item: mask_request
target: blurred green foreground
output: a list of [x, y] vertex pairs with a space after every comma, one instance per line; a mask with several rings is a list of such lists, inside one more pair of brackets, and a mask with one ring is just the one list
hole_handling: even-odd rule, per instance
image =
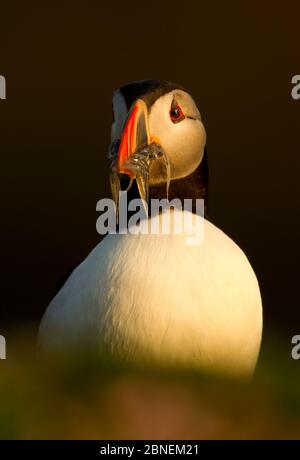
[[70, 359], [60, 356], [51, 358], [37, 355], [32, 337], [17, 332], [13, 347], [7, 347], [7, 360], [0, 360], [0, 439], [7, 439], [283, 439], [300, 438], [300, 361], [291, 360], [289, 344], [264, 345], [264, 352], [260, 359], [255, 377], [250, 383], [226, 380], [205, 376], [188, 369], [170, 369], [130, 368], [122, 363], [109, 361], [104, 357], [95, 361], [92, 357], [80, 356]]

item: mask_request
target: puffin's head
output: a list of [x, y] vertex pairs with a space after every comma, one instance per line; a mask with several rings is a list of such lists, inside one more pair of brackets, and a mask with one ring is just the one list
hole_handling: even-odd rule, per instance
[[206, 134], [198, 108], [190, 95], [183, 87], [166, 81], [154, 80], [148, 80], [128, 84], [115, 91], [113, 95], [113, 121], [111, 135], [110, 157], [114, 166], [114, 173], [120, 175], [126, 175], [138, 181], [138, 174], [147, 175], [148, 186], [156, 186], [171, 181], [187, 178], [199, 167], [204, 155], [206, 139]]

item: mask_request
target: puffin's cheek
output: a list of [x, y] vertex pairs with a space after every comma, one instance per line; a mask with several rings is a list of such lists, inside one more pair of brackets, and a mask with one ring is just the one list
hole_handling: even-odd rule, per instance
[[[165, 149], [170, 162], [171, 172], [171, 179], [180, 179], [186, 177], [195, 171], [201, 162], [204, 154], [205, 140], [205, 136], [202, 131], [197, 127], [194, 133], [190, 134], [189, 139], [182, 136], [176, 142], [171, 145], [167, 145]], [[176, 147], [173, 147], [175, 143]]]
[[183, 167], [185, 170], [186, 176], [190, 174], [195, 171], [195, 170], [200, 164], [203, 158], [206, 141], [206, 135], [204, 127], [201, 122], [190, 122], [194, 124], [190, 134], [190, 142], [185, 143], [184, 148], [186, 153], [184, 160]]

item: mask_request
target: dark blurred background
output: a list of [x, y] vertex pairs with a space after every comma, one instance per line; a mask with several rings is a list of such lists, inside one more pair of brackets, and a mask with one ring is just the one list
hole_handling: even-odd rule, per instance
[[0, 101], [1, 196], [2, 200], [1, 302], [0, 333], [6, 336], [9, 326], [39, 321], [61, 277], [84, 258], [100, 239], [95, 229], [97, 200], [110, 195], [106, 154], [110, 136], [112, 90], [127, 82], [138, 79], [157, 78], [178, 82], [188, 88], [198, 104], [207, 130], [210, 173], [210, 219], [237, 242], [246, 253], [256, 272], [263, 296], [265, 335], [281, 333], [289, 348], [291, 334], [300, 333], [299, 284], [299, 230], [300, 102], [291, 98], [291, 77], [300, 72], [299, 26], [300, 2], [251, 1], [137, 2], [59, 2], [2, 2], [0, 10], [0, 73], [7, 78], [7, 101]]

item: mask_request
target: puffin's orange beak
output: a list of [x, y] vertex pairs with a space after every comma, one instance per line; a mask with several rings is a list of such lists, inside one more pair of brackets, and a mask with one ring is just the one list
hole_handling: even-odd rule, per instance
[[117, 169], [119, 173], [128, 175], [132, 178], [132, 172], [126, 169], [126, 162], [133, 153], [137, 151], [138, 148], [148, 145], [150, 142], [150, 136], [148, 124], [148, 110], [146, 104], [143, 100], [139, 99], [131, 109], [127, 118], [124, 128], [118, 153]]

